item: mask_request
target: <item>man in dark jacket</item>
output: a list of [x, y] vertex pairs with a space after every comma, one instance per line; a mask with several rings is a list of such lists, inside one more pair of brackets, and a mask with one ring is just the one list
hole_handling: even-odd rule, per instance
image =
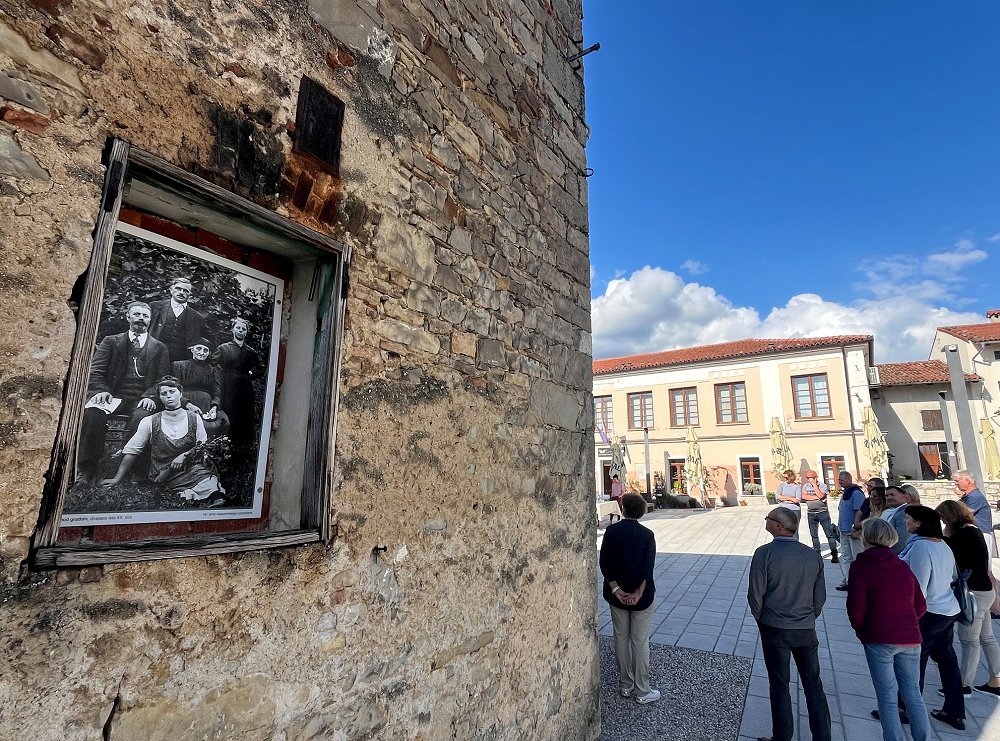
[[600, 567], [604, 580], [603, 597], [610, 604], [615, 640], [615, 652], [619, 668], [620, 693], [624, 697], [635, 697], [638, 703], [647, 704], [659, 700], [662, 694], [649, 686], [649, 640], [655, 591], [653, 573], [656, 551], [655, 537], [651, 530], [639, 524], [638, 520], [646, 513], [646, 502], [640, 495], [629, 493], [622, 497], [621, 504], [624, 519], [609, 526], [605, 531], [600, 552]]
[[171, 361], [176, 362], [190, 359], [189, 349], [194, 339], [203, 336], [205, 332], [203, 315], [188, 306], [192, 290], [192, 283], [187, 277], [176, 277], [170, 285], [171, 298], [167, 300], [152, 302], [150, 306], [151, 315], [149, 333], [169, 348]]
[[143, 395], [157, 380], [170, 373], [170, 357], [168, 347], [148, 335], [150, 308], [146, 303], [133, 301], [126, 307], [126, 316], [129, 326], [128, 332], [104, 337], [97, 348], [92, 362], [87, 394], [88, 401], [83, 415], [78, 453], [78, 470], [83, 480], [93, 480], [97, 474], [98, 463], [103, 455], [109, 417], [112, 412], [127, 412], [133, 416], [125, 434], [133, 433], [140, 419], [156, 411], [155, 400]]
[[790, 657], [794, 657], [805, 695], [813, 741], [830, 741], [832, 733], [831, 718], [819, 671], [818, 644], [815, 623], [825, 602], [824, 562], [820, 555], [797, 539], [798, 517], [786, 507], [775, 507], [766, 517], [766, 531], [773, 536], [773, 541], [756, 549], [751, 562], [747, 599], [750, 610], [758, 624], [764, 660], [768, 675], [773, 735], [758, 741], [790, 741], [794, 736], [793, 714], [789, 690]]

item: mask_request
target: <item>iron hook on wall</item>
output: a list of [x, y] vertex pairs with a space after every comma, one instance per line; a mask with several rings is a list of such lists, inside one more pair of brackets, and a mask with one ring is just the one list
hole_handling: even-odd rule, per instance
[[[576, 70], [582, 68], [582, 63], [578, 61], [585, 56], [600, 49], [601, 47], [600, 43], [595, 43], [595, 44], [579, 52], [566, 57], [566, 61], [570, 63], [572, 69]], [[583, 40], [581, 39], [575, 42], [582, 45]]]

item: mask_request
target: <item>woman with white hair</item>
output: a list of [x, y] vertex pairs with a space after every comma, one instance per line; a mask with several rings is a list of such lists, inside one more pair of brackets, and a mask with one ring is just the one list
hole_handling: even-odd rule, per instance
[[863, 646], [876, 694], [878, 709], [872, 713], [880, 721], [885, 741], [904, 741], [898, 697], [904, 701], [914, 741], [925, 741], [929, 735], [929, 718], [920, 690], [921, 635], [919, 621], [926, 611], [926, 603], [920, 586], [911, 570], [890, 550], [899, 538], [895, 530], [886, 520], [871, 518], [862, 525], [861, 540], [864, 547], [851, 566], [848, 582], [847, 609], [850, 622]]

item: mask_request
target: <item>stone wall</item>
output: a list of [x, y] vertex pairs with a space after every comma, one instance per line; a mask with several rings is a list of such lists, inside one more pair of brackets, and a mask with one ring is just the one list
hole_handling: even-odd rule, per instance
[[[0, 674], [0, 737], [150, 739], [217, 738], [302, 740], [380, 738], [587, 739], [598, 727], [590, 377], [589, 272], [582, 75], [564, 61], [581, 37], [581, 1], [297, 0], [0, 0], [0, 303], [5, 321], [0, 338], [0, 635], [5, 667]], [[100, 156], [109, 136], [116, 136], [353, 247], [345, 332], [334, 502], [338, 535], [332, 545], [42, 573], [26, 568], [75, 331], [75, 285], [88, 264], [103, 174]], [[301, 76], [311, 76], [347, 103], [340, 178], [333, 178], [292, 151], [289, 135]], [[234, 135], [255, 143], [236, 152]]]

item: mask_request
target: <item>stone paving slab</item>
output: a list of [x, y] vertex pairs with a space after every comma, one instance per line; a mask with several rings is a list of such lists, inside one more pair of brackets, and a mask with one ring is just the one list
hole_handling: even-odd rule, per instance
[[[658, 554], [654, 571], [657, 589], [654, 607], [653, 644], [719, 656], [752, 660], [742, 711], [732, 722], [734, 735], [718, 737], [752, 741], [771, 732], [766, 673], [761, 655], [757, 628], [745, 601], [750, 559], [755, 549], [771, 539], [764, 529], [765, 507], [712, 510], [657, 510], [646, 515], [641, 522], [656, 534]], [[846, 594], [835, 590], [843, 577], [838, 565], [826, 564], [827, 603], [817, 624], [821, 670], [833, 720], [834, 741], [867, 741], [881, 738], [881, 726], [869, 716], [876, 703], [862, 647], [851, 628], [846, 613]], [[977, 693], [966, 699], [967, 730], [962, 733], [931, 719], [931, 739], [935, 741], [979, 740], [1000, 741], [1000, 700]], [[796, 738], [806, 741], [810, 738], [804, 698], [793, 670], [792, 699], [797, 719]], [[941, 707], [940, 678], [932, 661], [927, 670], [924, 698], [929, 708]], [[600, 596], [602, 583], [598, 572], [598, 625], [601, 636], [612, 636], [609, 607]], [[602, 690], [606, 676], [613, 682], [617, 673], [612, 655], [602, 650]], [[712, 688], [712, 677], [692, 677], [690, 685], [694, 695]], [[653, 673], [654, 687], [672, 680], [678, 672], [667, 664], [664, 675]], [[604, 707], [601, 717], [614, 724], [617, 702]], [[981, 660], [976, 683], [986, 682], [985, 658]], [[685, 740], [701, 736], [663, 735], [657, 738]], [[808, 528], [803, 524], [799, 538], [809, 543]], [[648, 738], [644, 736], [606, 736], [601, 738]], [[1000, 560], [995, 560], [995, 572], [1000, 572]], [[599, 548], [603, 530], [599, 530], [597, 544]], [[610, 638], [602, 638], [610, 650]], [[962, 652], [956, 638], [956, 653]], [[993, 621], [995, 632], [1000, 621]]]

